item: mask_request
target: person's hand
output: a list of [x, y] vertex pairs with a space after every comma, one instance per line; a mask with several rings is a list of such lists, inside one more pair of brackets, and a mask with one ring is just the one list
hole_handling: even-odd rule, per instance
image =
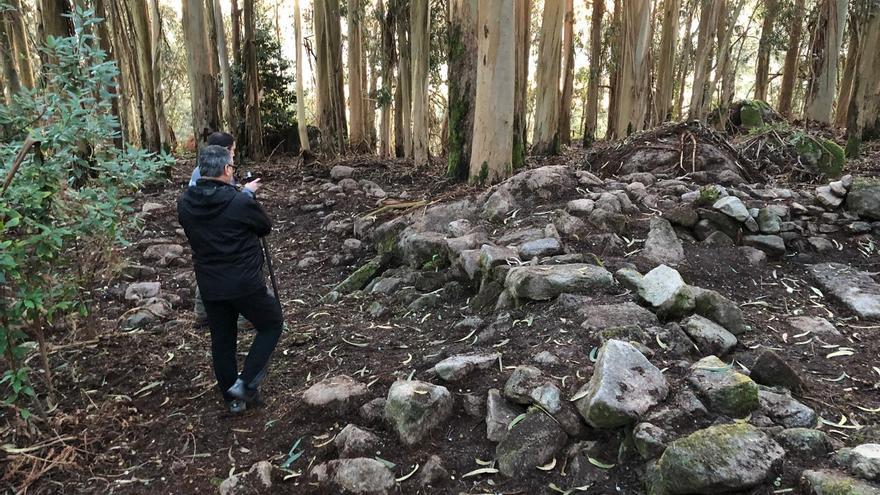
[[255, 194], [261, 186], [260, 179], [258, 178], [254, 180], [245, 184], [243, 187], [248, 190]]

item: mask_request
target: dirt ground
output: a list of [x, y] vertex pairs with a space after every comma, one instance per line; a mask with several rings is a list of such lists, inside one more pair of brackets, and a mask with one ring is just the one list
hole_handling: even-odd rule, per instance
[[[495, 342], [474, 345], [452, 326], [468, 313], [466, 304], [449, 305], [423, 313], [392, 312], [389, 317], [374, 320], [366, 310], [373, 298], [347, 297], [326, 305], [320, 298], [373, 254], [369, 245], [353, 261], [337, 267], [330, 262], [347, 236], [325, 232], [317, 215], [300, 207], [320, 200], [305, 191], [310, 185], [329, 176], [330, 164], [300, 165], [296, 159], [284, 158], [253, 169], [265, 182], [259, 197], [277, 227], [269, 239], [288, 327], [277, 348], [264, 389], [267, 405], [236, 417], [226, 412], [216, 390], [210, 364], [208, 330], [194, 328], [191, 265], [170, 266], [147, 279], [162, 282], [162, 290], [182, 296], [175, 318], [143, 330], [125, 332], [117, 329], [128, 308], [118, 295], [124, 281], [113, 285], [102, 295], [96, 315], [99, 328], [94, 339], [68, 339], [66, 331], [52, 334], [58, 410], [41, 429], [51, 432], [39, 447], [19, 455], [0, 454], [3, 474], [0, 489], [11, 492], [28, 484], [27, 493], [70, 493], [171, 494], [216, 493], [221, 480], [264, 459], [280, 466], [298, 438], [305, 454], [293, 463], [287, 479], [277, 481], [274, 493], [325, 493], [307, 477], [311, 465], [336, 458], [332, 437], [350, 422], [372, 429], [383, 441], [375, 455], [395, 464], [394, 474], [401, 478], [433, 454], [440, 455], [451, 479], [429, 491], [421, 491], [415, 476], [399, 484], [399, 493], [552, 493], [547, 486], [571, 487], [558, 468], [549, 474], [538, 470], [511, 480], [496, 476], [461, 477], [480, 466], [475, 461], [494, 459], [495, 445], [486, 439], [484, 420], [466, 415], [459, 397], [471, 393], [483, 396], [489, 388], [501, 388], [513, 365], [530, 363], [535, 354], [546, 349], [564, 358], [566, 364], [548, 368], [564, 395], [571, 396], [590, 378], [590, 353], [599, 340], [579, 326], [582, 322], [552, 303], [531, 303], [512, 311], [513, 326]], [[793, 256], [758, 267], [748, 266], [734, 249], [686, 246], [687, 260], [679, 269], [687, 283], [716, 290], [740, 304], [752, 329], [742, 337], [735, 358], [747, 366], [754, 349], [771, 346], [800, 371], [809, 386], [800, 399], [832, 424], [845, 420], [841, 427], [823, 425], [824, 430], [843, 443], [855, 432], [848, 426], [876, 424], [880, 403], [880, 322], [862, 321], [812, 290], [806, 264], [822, 261], [844, 262], [870, 272], [880, 272], [876, 251], [869, 257], [858, 251], [855, 238], [840, 235], [843, 251]], [[478, 350], [503, 351], [504, 371], [480, 372], [449, 387], [457, 399], [453, 417], [423, 442], [413, 447], [402, 447], [389, 427], [365, 424], [356, 412], [343, 416], [316, 414], [302, 405], [302, 391], [327, 376], [347, 374], [369, 385], [369, 398], [384, 397], [396, 378], [423, 377], [440, 357]], [[343, 161], [358, 170], [358, 177], [376, 181], [390, 196], [434, 201], [467, 194], [468, 187], [446, 183], [439, 171], [414, 171], [404, 163], [357, 158]], [[130, 262], [148, 264], [140, 259], [143, 247], [164, 238], [185, 246], [173, 207], [193, 164], [181, 161], [166, 187], [143, 193], [137, 203], [155, 202], [168, 206], [162, 213], [150, 216], [123, 254]], [[784, 320], [795, 313], [831, 319], [845, 336], [839, 344], [854, 348], [853, 357], [825, 358], [832, 350], [816, 340], [806, 343]], [[587, 493], [643, 493], [642, 472], [635, 462], [612, 467]], [[774, 483], [751, 493], [797, 493], [801, 468], [828, 465], [827, 459], [789, 459]], [[375, 200], [360, 196], [339, 197], [329, 210], [352, 217], [378, 208]], [[683, 375], [674, 360], [658, 352], [651, 361], [667, 371], [674, 388]], [[608, 456], [602, 462], [616, 463], [615, 434], [603, 434], [595, 439], [608, 443]], [[0, 428], [1, 441], [23, 447], [24, 437]], [[620, 251], [602, 257], [608, 266], [630, 260]], [[633, 236], [644, 240], [648, 216], [637, 222]], [[607, 296], [609, 303], [633, 300], [631, 294]], [[298, 262], [311, 255], [319, 264], [299, 269]], [[245, 352], [251, 334], [246, 333], [238, 349]]]

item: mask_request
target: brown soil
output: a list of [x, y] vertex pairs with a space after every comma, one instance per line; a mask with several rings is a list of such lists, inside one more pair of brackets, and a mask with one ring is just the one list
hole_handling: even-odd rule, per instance
[[[520, 322], [489, 343], [472, 345], [451, 327], [466, 313], [464, 301], [418, 315], [396, 308], [391, 317], [374, 321], [365, 310], [372, 298], [347, 297], [334, 304], [321, 304], [320, 298], [371, 255], [369, 245], [362, 256], [345, 266], [333, 266], [328, 259], [340, 250], [344, 237], [325, 232], [316, 213], [304, 213], [298, 206], [320, 200], [302, 192], [305, 186], [329, 174], [329, 165], [300, 166], [291, 158], [258, 169], [265, 185], [259, 196], [277, 224], [270, 242], [288, 327], [279, 344], [264, 389], [267, 405], [234, 418], [224, 410], [211, 373], [207, 330], [193, 328], [191, 266], [164, 268], [154, 279], [162, 282], [162, 290], [184, 296], [175, 320], [141, 331], [125, 333], [116, 329], [126, 307], [112, 285], [100, 301], [98, 340], [69, 341], [61, 331], [52, 335], [56, 351], [51, 354], [59, 405], [42, 429], [53, 444], [19, 455], [0, 454], [3, 475], [0, 490], [30, 484], [29, 493], [216, 493], [219, 481], [264, 459], [280, 466], [297, 438], [306, 453], [290, 467], [296, 476], [276, 483], [274, 493], [327, 493], [309, 482], [308, 471], [315, 464], [336, 458], [331, 438], [349, 422], [372, 428], [384, 443], [375, 455], [394, 463], [398, 478], [437, 453], [453, 478], [426, 493], [548, 493], [548, 483], [569, 489], [571, 485], [558, 468], [549, 474], [536, 470], [509, 481], [497, 476], [460, 477], [479, 467], [474, 459], [494, 459], [494, 445], [486, 439], [484, 421], [467, 415], [458, 399], [451, 419], [415, 447], [402, 447], [387, 426], [365, 425], [356, 412], [345, 416], [318, 414], [303, 407], [301, 392], [327, 375], [348, 374], [370, 385], [370, 398], [384, 397], [394, 380], [411, 375], [431, 380], [426, 371], [443, 356], [482, 350], [502, 350], [504, 367], [531, 363], [534, 354], [547, 349], [563, 358], [565, 364], [546, 368], [566, 395], [573, 395], [591, 374], [589, 355], [598, 340], [580, 327], [580, 321], [549, 303], [526, 305], [511, 312], [513, 321], [532, 318], [531, 326]], [[877, 257], [868, 258], [857, 251], [854, 238], [840, 237], [845, 250], [828, 255], [797, 256], [756, 268], [746, 265], [735, 250], [686, 247], [688, 261], [679, 268], [687, 283], [716, 290], [741, 304], [753, 329], [743, 337], [736, 358], [748, 367], [750, 348], [760, 345], [776, 348], [806, 378], [808, 389], [801, 399], [828, 420], [867, 425], [877, 423], [877, 415], [856, 408], [880, 408], [880, 375], [875, 371], [880, 353], [880, 323], [857, 320], [841, 306], [814, 295], [804, 263], [819, 261], [841, 261], [872, 272], [880, 271]], [[394, 198], [406, 191], [410, 198], [433, 200], [467, 194], [467, 187], [448, 185], [438, 174], [413, 171], [404, 163], [355, 159], [346, 164], [358, 167], [358, 177], [374, 180]], [[844, 344], [857, 350], [852, 357], [826, 359], [829, 350], [816, 343], [798, 345], [784, 318], [795, 313], [830, 318], [846, 336]], [[192, 164], [181, 162], [167, 188], [144, 194], [140, 200], [170, 205], [166, 213], [148, 220], [136, 241], [167, 237], [185, 245], [172, 207]], [[642, 493], [643, 464], [632, 462], [613, 467], [588, 493]], [[511, 370], [481, 372], [449, 387], [456, 399], [469, 392], [484, 396], [488, 388], [501, 388]], [[825, 459], [787, 460], [777, 480], [754, 493], [796, 487], [801, 468], [828, 465]], [[375, 209], [378, 203], [361, 195], [337, 199], [331, 210], [353, 216]], [[651, 361], [668, 371], [674, 388], [682, 375], [673, 361], [659, 350]], [[617, 462], [617, 433], [599, 433], [596, 439], [609, 442], [607, 462]], [[1, 442], [27, 446], [28, 438], [0, 429]], [[629, 260], [621, 249], [601, 255], [608, 266]], [[417, 475], [400, 484], [400, 493], [419, 493]], [[321, 263], [303, 270], [296, 264], [311, 250]], [[844, 442], [853, 430], [824, 426], [831, 436]], [[137, 243], [123, 253], [137, 264], [142, 250]], [[647, 221], [635, 222], [634, 237], [644, 239]], [[606, 296], [608, 301], [630, 301], [631, 295]]]

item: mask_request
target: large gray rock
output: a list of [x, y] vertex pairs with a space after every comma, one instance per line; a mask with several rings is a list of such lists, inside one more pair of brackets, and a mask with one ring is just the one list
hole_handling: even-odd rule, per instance
[[449, 391], [444, 387], [425, 382], [412, 380], [398, 380], [390, 387], [385, 406], [385, 417], [397, 432], [402, 443], [406, 445], [413, 445], [419, 442], [433, 429], [448, 418], [451, 414], [453, 406], [453, 399]]
[[655, 217], [650, 220], [650, 230], [647, 237], [642, 255], [647, 260], [655, 264], [662, 264], [675, 265], [681, 262], [684, 258], [684, 252], [682, 244], [671, 225], [670, 222], [662, 218]]
[[847, 203], [847, 208], [853, 213], [863, 218], [867, 218], [875, 220], [880, 220], [880, 180], [859, 179], [854, 181], [850, 189], [846, 199]]
[[355, 458], [334, 460], [315, 466], [311, 472], [312, 477], [329, 493], [384, 495], [388, 493], [396, 486], [394, 474], [380, 461], [370, 458]]
[[491, 388], [488, 392], [486, 404], [486, 415], [487, 437], [491, 442], [500, 442], [507, 433], [507, 428], [511, 421], [523, 412], [522, 409], [507, 402], [502, 396], [499, 390]]
[[750, 216], [747, 208], [740, 199], [734, 196], [727, 196], [714, 203], [713, 208], [740, 222], [745, 222]]
[[737, 338], [731, 333], [721, 326], [704, 317], [697, 315], [693, 315], [682, 323], [682, 327], [704, 355], [716, 355], [720, 356], [725, 355], [730, 352], [737, 343]]
[[880, 486], [860, 480], [849, 477], [842, 473], [831, 470], [807, 470], [802, 473], [801, 483], [804, 489], [805, 495], [880, 495]]
[[811, 428], [816, 426], [818, 417], [814, 410], [792, 398], [790, 394], [764, 387], [759, 387], [759, 394], [760, 411], [768, 417], [775, 423], [786, 428]]
[[539, 386], [543, 383], [541, 371], [533, 366], [517, 366], [505, 384], [504, 391], [504, 396], [508, 399], [516, 403], [523, 404], [530, 404], [532, 400], [531, 396], [532, 390]]
[[595, 207], [594, 201], [590, 199], [576, 199], [568, 202], [566, 206], [566, 210], [573, 215], [579, 217], [584, 218], [588, 217]]
[[481, 217], [488, 220], [501, 220], [517, 207], [517, 202], [508, 188], [499, 188], [490, 194], [484, 203], [481, 213]]
[[452, 356], [443, 360], [435, 365], [434, 370], [441, 379], [451, 382], [461, 380], [475, 370], [489, 368], [495, 363], [501, 355], [499, 352], [492, 354], [473, 354]]
[[840, 206], [843, 202], [844, 198], [834, 193], [829, 185], [824, 185], [816, 188], [815, 192], [817, 202], [824, 207], [832, 210]]
[[703, 429], [669, 444], [657, 463], [655, 470], [656, 474], [650, 482], [649, 492], [656, 494], [698, 494], [720, 493], [744, 490], [760, 484], [770, 478], [784, 455], [783, 449], [763, 432], [747, 424], [724, 424]]
[[746, 325], [744, 320], [743, 313], [736, 303], [725, 297], [713, 290], [692, 287], [695, 297], [695, 313], [709, 319], [720, 325], [734, 335], [741, 335], [747, 330]]
[[825, 456], [831, 448], [831, 443], [826, 434], [820, 430], [805, 428], [792, 428], [785, 429], [775, 434], [775, 439], [788, 453], [803, 456], [814, 456], [816, 457]]
[[659, 265], [644, 276], [638, 289], [639, 298], [650, 306], [658, 315], [673, 318], [683, 316], [693, 311], [696, 305], [695, 298], [693, 291], [684, 281], [679, 273], [666, 265]]
[[541, 258], [562, 253], [562, 245], [558, 239], [554, 237], [545, 237], [547, 238], [538, 239], [526, 242], [519, 247], [518, 252], [521, 259], [526, 260], [530, 260], [534, 258]]
[[368, 392], [366, 385], [357, 381], [345, 374], [327, 378], [313, 385], [304, 392], [303, 399], [306, 404], [316, 408], [328, 410], [337, 414], [345, 414], [359, 407], [358, 401]]
[[596, 428], [614, 428], [634, 423], [651, 407], [664, 400], [668, 393], [668, 386], [662, 373], [652, 364], [631, 344], [617, 340], [610, 340], [600, 349], [591, 380], [576, 394], [581, 397], [576, 403], [576, 407], [587, 423]]
[[843, 449], [835, 455], [835, 461], [839, 464], [846, 467], [849, 472], [860, 478], [871, 481], [880, 481], [880, 444], [868, 443], [870, 444], [863, 444], [851, 449]]
[[763, 349], [751, 369], [750, 377], [758, 383], [769, 386], [780, 386], [794, 392], [798, 392], [802, 390], [804, 382], [795, 370], [777, 354], [773, 351], [769, 349]]
[[736, 418], [742, 418], [759, 408], [758, 386], [747, 376], [735, 371], [728, 365], [715, 356], [709, 356], [702, 359], [693, 365], [688, 380], [706, 402], [710, 410]]
[[510, 269], [505, 281], [505, 288], [514, 299], [541, 300], [550, 300], [563, 293], [570, 293], [579, 294], [610, 291], [615, 285], [613, 277], [606, 269], [594, 265], [584, 264], [568, 264], [566, 265], [523, 266]]
[[763, 208], [759, 210], [757, 221], [761, 232], [767, 234], [778, 234], [781, 230], [781, 219], [771, 208]]
[[267, 461], [261, 461], [256, 463], [246, 472], [232, 475], [221, 483], [219, 487], [219, 491], [220, 495], [247, 495], [254, 494], [269, 493], [273, 485], [272, 480], [272, 464]]
[[743, 244], [759, 249], [764, 252], [773, 257], [780, 257], [784, 255], [786, 251], [785, 243], [782, 237], [775, 235], [748, 235], [743, 237]]
[[806, 332], [819, 336], [824, 339], [837, 337], [841, 337], [841, 334], [831, 322], [824, 318], [816, 317], [801, 316], [797, 317], [790, 317], [785, 321], [797, 331], [793, 334], [800, 334]]
[[564, 446], [568, 436], [557, 421], [539, 409], [535, 409], [528, 412], [524, 418], [511, 428], [501, 442], [496, 446], [496, 456], [499, 471], [504, 475], [510, 477], [533, 471], [535, 467], [543, 465], [550, 461]]
[[174, 244], [157, 244], [148, 247], [144, 252], [144, 259], [149, 260], [155, 260], [159, 266], [167, 266], [176, 259], [180, 258], [183, 254], [184, 249], [183, 246]]
[[840, 263], [821, 263], [823, 264], [812, 265], [809, 270], [825, 294], [839, 301], [859, 316], [863, 318], [880, 318], [880, 285], [872, 279], [870, 274], [860, 271], [849, 265]]
[[331, 168], [330, 173], [331, 178], [335, 181], [339, 181], [339, 180], [352, 177], [354, 170], [352, 167], [341, 165], [337, 165]]

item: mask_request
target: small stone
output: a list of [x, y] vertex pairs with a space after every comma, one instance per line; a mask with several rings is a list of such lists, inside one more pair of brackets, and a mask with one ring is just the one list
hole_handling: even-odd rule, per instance
[[332, 167], [330, 173], [331, 178], [335, 181], [337, 181], [345, 178], [349, 178], [353, 175], [354, 169], [350, 167], [342, 165], [337, 165]]
[[797, 334], [807, 332], [821, 336], [822, 338], [833, 337], [839, 337], [842, 335], [831, 322], [823, 318], [817, 317], [790, 317], [785, 321], [795, 329]]
[[768, 207], [760, 209], [757, 218], [758, 224], [761, 232], [765, 234], [778, 234], [781, 230], [781, 218]]
[[829, 240], [823, 237], [816, 237], [814, 236], [807, 239], [808, 244], [817, 252], [826, 252], [831, 251], [835, 249], [833, 243]]
[[842, 181], [834, 181], [829, 184], [830, 190], [836, 195], [842, 198], [845, 198], [847, 191], [847, 187], [845, 187]]
[[497, 389], [489, 389], [486, 404], [486, 415], [487, 437], [491, 442], [500, 442], [507, 433], [507, 428], [510, 422], [519, 415], [522, 411], [515, 406], [508, 403]]
[[707, 402], [710, 409], [720, 413], [737, 418], [745, 417], [760, 406], [758, 394], [758, 386], [748, 377], [738, 372], [715, 356], [710, 356], [702, 359], [691, 367], [691, 374], [688, 381]]
[[830, 470], [807, 470], [802, 473], [801, 481], [806, 495], [880, 495], [880, 486], [849, 477], [842, 473]]
[[462, 402], [464, 410], [469, 416], [477, 418], [485, 417], [485, 400], [481, 397], [473, 393], [467, 393], [462, 396]]
[[848, 210], [852, 213], [864, 219], [880, 220], [880, 180], [860, 178], [854, 181], [847, 195], [846, 201]]
[[439, 483], [445, 480], [449, 479], [449, 472], [443, 467], [441, 458], [435, 455], [431, 455], [420, 470], [419, 479], [419, 484], [424, 487]]
[[633, 268], [624, 267], [615, 272], [614, 276], [620, 285], [632, 291], [637, 291], [643, 277], [638, 271]]
[[633, 438], [636, 448], [643, 459], [649, 460], [660, 457], [665, 449], [668, 441], [668, 434], [660, 428], [650, 423], [645, 422], [637, 424], [633, 431]]
[[245, 473], [234, 474], [222, 482], [219, 487], [219, 491], [220, 495], [246, 495], [256, 493], [267, 493], [273, 487], [272, 478], [272, 474], [273, 468], [271, 463], [267, 461], [261, 461], [256, 463]]
[[562, 252], [562, 245], [558, 239], [550, 237], [531, 241], [525, 243], [520, 246], [518, 252], [521, 259], [526, 260], [543, 257], [556, 255]]
[[709, 234], [703, 241], [704, 244], [708, 246], [720, 248], [731, 248], [735, 246], [735, 241], [723, 232], [719, 231], [715, 231]]
[[688, 335], [693, 340], [704, 355], [724, 355], [730, 352], [737, 343], [736, 337], [721, 326], [708, 319], [698, 315], [693, 315], [683, 322], [682, 327]]
[[594, 201], [589, 199], [578, 199], [567, 202], [566, 210], [573, 215], [577, 217], [584, 218], [588, 217], [595, 207]]
[[[650, 311], [632, 302], [603, 305], [594, 305], [588, 300], [580, 303], [576, 310], [579, 316], [585, 319], [581, 327], [595, 331], [611, 327], [618, 327], [633, 324], [647, 327], [659, 323], [657, 317]], [[560, 300], [572, 298], [577, 296], [564, 295]]]
[[833, 193], [830, 186], [824, 185], [816, 188], [816, 199], [818, 203], [824, 207], [831, 209], [835, 209], [843, 203], [844, 199], [841, 197]]
[[512, 477], [522, 473], [529, 472], [538, 466], [546, 464], [563, 448], [568, 437], [556, 420], [538, 409], [527, 412], [525, 418], [517, 423], [507, 434], [496, 447], [496, 456], [499, 471], [505, 476]]
[[818, 418], [815, 411], [792, 398], [789, 393], [779, 393], [773, 389], [769, 389], [765, 387], [759, 387], [759, 400], [761, 412], [771, 419], [774, 423], [787, 428], [811, 428], [815, 426]]
[[362, 247], [362, 242], [358, 239], [350, 238], [343, 241], [343, 248], [348, 251], [355, 252], [360, 251]]
[[508, 399], [516, 403], [528, 405], [532, 403], [531, 393], [533, 389], [543, 384], [541, 371], [533, 366], [517, 366], [506, 383], [504, 389], [504, 396]]
[[184, 250], [183, 246], [174, 244], [157, 244], [149, 247], [145, 250], [143, 256], [145, 260], [156, 260], [159, 266], [167, 266], [176, 259], [181, 257]]
[[699, 315], [707, 318], [722, 326], [728, 331], [734, 335], [741, 335], [747, 330], [742, 311], [735, 302], [721, 295], [717, 291], [693, 287], [696, 303], [695, 312]]
[[831, 448], [831, 444], [826, 434], [822, 431], [808, 428], [790, 428], [782, 430], [774, 436], [777, 441], [787, 452], [799, 455], [804, 455], [820, 457], [826, 455]]
[[851, 449], [843, 449], [835, 455], [835, 460], [838, 464], [846, 467], [850, 473], [860, 478], [870, 481], [880, 481], [880, 444], [863, 444]]
[[777, 354], [773, 351], [769, 349], [764, 349], [758, 357], [755, 363], [750, 369], [750, 377], [758, 383], [769, 386], [781, 386], [793, 392], [800, 392], [803, 388], [803, 381], [796, 371]]
[[859, 222], [854, 222], [847, 225], [847, 231], [854, 234], [862, 234], [866, 233], [871, 232], [872, 228], [871, 224], [867, 222], [857, 221]]
[[368, 196], [375, 198], [383, 198], [387, 196], [387, 194], [379, 185], [374, 182], [367, 180], [362, 180], [358, 182], [360, 186]]
[[668, 386], [662, 373], [652, 364], [633, 345], [617, 340], [610, 340], [600, 349], [591, 380], [576, 394], [582, 397], [575, 403], [578, 411], [590, 425], [596, 428], [614, 428], [634, 423], [651, 407], [664, 400], [668, 392]]
[[651, 306], [658, 314], [672, 318], [682, 316], [692, 311], [696, 305], [693, 291], [687, 286], [679, 273], [675, 270], [665, 265], [660, 265], [649, 272], [644, 276], [638, 290], [639, 298]]
[[757, 233], [761, 230], [757, 222], [754, 218], [750, 216], [744, 223], [745, 229], [752, 233]]
[[695, 209], [689, 206], [681, 205], [666, 211], [663, 213], [662, 217], [668, 220], [672, 224], [681, 226], [687, 228], [693, 228], [699, 220], [699, 217]]
[[164, 205], [159, 203], [151, 202], [145, 202], [142, 207], [142, 214], [147, 215], [164, 212], [168, 208]]
[[414, 445], [420, 441], [433, 429], [448, 418], [451, 414], [453, 406], [453, 399], [449, 391], [444, 387], [416, 380], [398, 380], [391, 386], [386, 400], [385, 415], [387, 419], [397, 432], [401, 442], [405, 445]]
[[784, 255], [786, 251], [784, 239], [777, 235], [748, 235], [743, 237], [743, 243], [748, 246], [754, 247], [763, 251], [769, 255], [775, 257], [780, 257]]
[[728, 196], [718, 200], [713, 204], [713, 208], [740, 222], [745, 222], [750, 216], [748, 210], [741, 200], [734, 196]]
[[374, 451], [380, 442], [379, 438], [374, 434], [364, 430], [352, 424], [349, 424], [335, 436], [334, 443], [341, 458], [350, 458], [370, 455]]
[[458, 381], [464, 378], [477, 369], [487, 369], [496, 363], [501, 355], [499, 352], [492, 354], [476, 354], [460, 355], [447, 358], [435, 365], [434, 370], [441, 379], [451, 382]]
[[345, 414], [358, 407], [357, 401], [368, 392], [366, 385], [356, 381], [345, 374], [327, 378], [313, 385], [303, 393], [303, 399], [306, 404], [313, 407], [329, 410], [341, 415]]
[[684, 258], [684, 252], [681, 241], [678, 238], [669, 221], [662, 218], [655, 217], [650, 220], [650, 230], [646, 239], [644, 249], [641, 254], [647, 260], [655, 264], [665, 264], [674, 265], [680, 263]]
[[533, 357], [534, 362], [541, 364], [554, 365], [560, 364], [560, 360], [557, 356], [552, 353], [548, 351], [542, 351]]
[[381, 423], [384, 419], [384, 411], [386, 400], [384, 397], [378, 397], [368, 402], [361, 406], [358, 412], [360, 417], [366, 422], [364, 423], [371, 425]]
[[349, 493], [379, 495], [386, 495], [396, 486], [395, 475], [381, 462], [372, 458], [354, 458], [334, 460], [315, 466], [311, 472], [311, 476], [325, 489], [324, 493]]
[[136, 282], [128, 285], [125, 292], [125, 300], [130, 301], [139, 301], [143, 299], [147, 299], [158, 296], [161, 289], [161, 284], [158, 282]]

